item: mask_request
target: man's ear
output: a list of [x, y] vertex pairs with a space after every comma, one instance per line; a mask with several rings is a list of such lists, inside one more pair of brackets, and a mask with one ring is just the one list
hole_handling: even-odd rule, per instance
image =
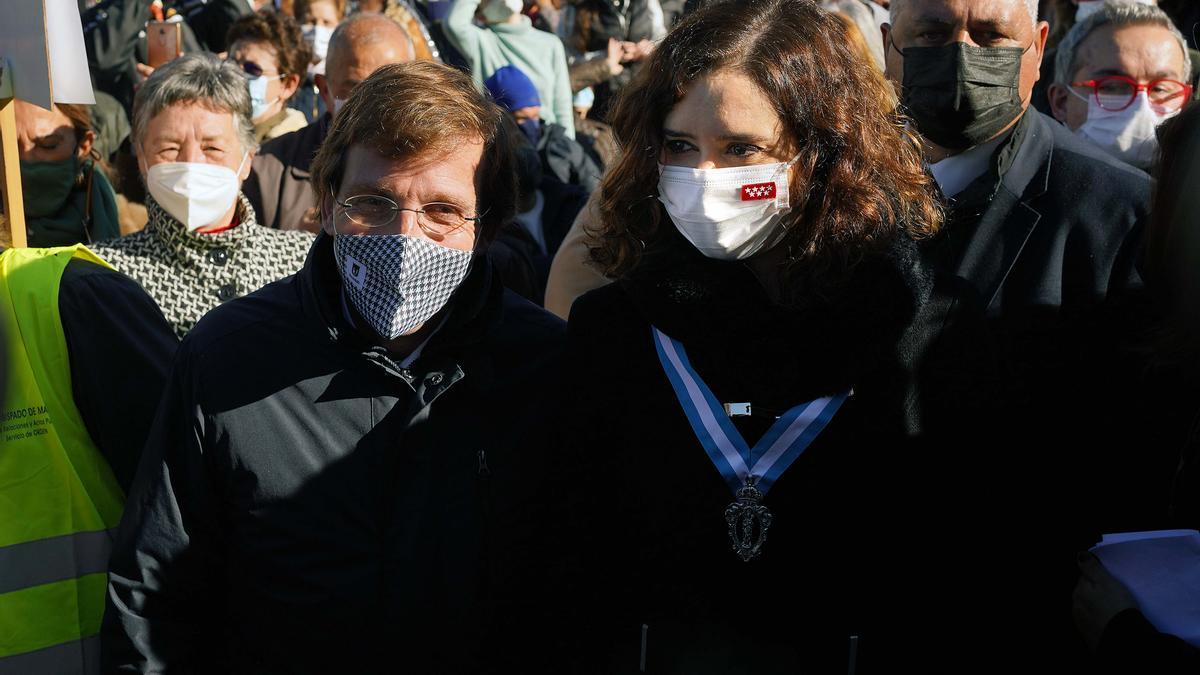
[[325, 103], [327, 110], [332, 111], [333, 105], [333, 98], [329, 90], [327, 78], [324, 74], [314, 74], [314, 84], [317, 86], [319, 95]]
[[333, 212], [334, 198], [332, 194], [328, 194], [318, 198], [317, 216], [319, 217], [321, 229], [331, 236], [335, 234], [335, 230], [333, 220]]
[[903, 55], [895, 45], [893, 41], [894, 27], [889, 23], [883, 23], [880, 28], [883, 40], [884, 58], [884, 74], [897, 88], [902, 79]]

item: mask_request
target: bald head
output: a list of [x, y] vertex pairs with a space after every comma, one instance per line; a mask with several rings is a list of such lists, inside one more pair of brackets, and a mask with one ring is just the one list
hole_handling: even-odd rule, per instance
[[[1023, 7], [1028, 15], [1032, 25], [1036, 26], [1038, 19], [1038, 0], [1004, 0], [998, 4], [1012, 4], [1014, 8]], [[900, 17], [912, 2], [912, 0], [892, 0], [888, 6], [890, 15], [890, 22], [894, 27]], [[953, 2], [935, 3], [922, 3], [918, 2], [917, 4], [954, 4]]]
[[325, 74], [316, 81], [329, 109], [334, 109], [334, 99], [345, 100], [353, 87], [383, 65], [412, 61], [415, 57], [414, 45], [410, 36], [397, 22], [381, 14], [360, 14], [353, 15], [338, 25], [330, 39], [326, 61]]

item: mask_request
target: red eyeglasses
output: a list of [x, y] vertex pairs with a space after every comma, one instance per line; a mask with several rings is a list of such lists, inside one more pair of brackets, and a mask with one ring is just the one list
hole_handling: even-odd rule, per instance
[[1072, 83], [1072, 87], [1088, 87], [1093, 89], [1096, 102], [1102, 109], [1113, 112], [1123, 111], [1134, 103], [1139, 92], [1145, 91], [1152, 106], [1157, 114], [1167, 114], [1177, 112], [1190, 100], [1193, 92], [1193, 86], [1178, 81], [1167, 79], [1158, 79], [1143, 85], [1125, 76], [1108, 76], [1081, 82]]

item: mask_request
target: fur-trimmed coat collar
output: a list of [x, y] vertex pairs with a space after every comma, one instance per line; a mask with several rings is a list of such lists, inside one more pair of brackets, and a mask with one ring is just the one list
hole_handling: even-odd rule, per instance
[[744, 263], [710, 260], [685, 244], [654, 253], [652, 264], [620, 282], [644, 319], [684, 344], [698, 371], [708, 379], [710, 372], [734, 392], [753, 393], [757, 400], [781, 405], [844, 391], [893, 355], [902, 336], [932, 292], [934, 276], [922, 263], [914, 241], [902, 236], [883, 252], [865, 255], [843, 283], [825, 297], [808, 299], [803, 307], [791, 308], [772, 304], [752, 272]]

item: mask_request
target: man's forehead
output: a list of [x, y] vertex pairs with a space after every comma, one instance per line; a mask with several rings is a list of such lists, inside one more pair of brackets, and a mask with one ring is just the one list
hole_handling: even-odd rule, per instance
[[384, 65], [408, 61], [406, 47], [385, 41], [379, 41], [354, 48], [350, 48], [340, 51], [332, 61], [327, 61], [327, 72], [331, 75], [339, 75], [344, 79], [363, 80], [380, 67]]
[[451, 192], [462, 192], [464, 196], [474, 195], [474, 176], [482, 160], [483, 142], [462, 140], [450, 148], [432, 151], [409, 157], [395, 158], [384, 155], [366, 144], [358, 143], [351, 145], [346, 154], [343, 188], [356, 184], [367, 185], [426, 178], [438, 181], [441, 187]]
[[[1151, 25], [1140, 25], [1115, 27], [1110, 24], [1098, 28], [1088, 35], [1080, 45], [1076, 62], [1080, 68], [1090, 71], [1103, 71], [1107, 74], [1119, 74], [1180, 77], [1185, 65], [1185, 55], [1176, 36], [1164, 27]], [[1148, 70], [1144, 73], [1129, 72], [1133, 70]]]
[[895, 18], [898, 27], [920, 23], [940, 23], [957, 25], [985, 24], [1008, 25], [1022, 24], [1031, 25], [1025, 0], [904, 0], [901, 4], [902, 9]]

